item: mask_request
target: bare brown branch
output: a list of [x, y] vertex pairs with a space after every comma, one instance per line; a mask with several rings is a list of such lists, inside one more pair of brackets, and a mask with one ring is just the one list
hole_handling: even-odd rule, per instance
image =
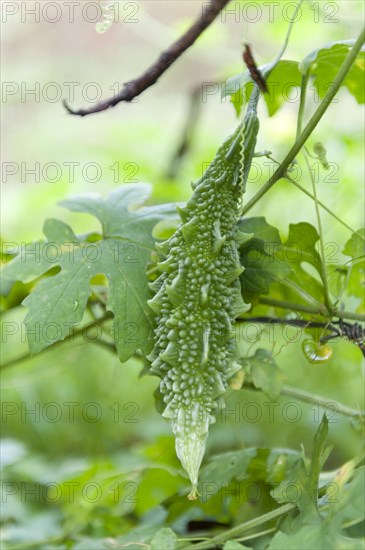
[[106, 100], [100, 102], [89, 108], [85, 109], [73, 110], [64, 99], [63, 103], [67, 111], [73, 115], [83, 116], [104, 111], [115, 106], [121, 102], [130, 102], [148, 88], [157, 82], [159, 78], [196, 40], [213, 21], [227, 4], [231, 0], [211, 0], [202, 4], [202, 12], [200, 16], [184, 35], [172, 44], [169, 48], [162, 52], [156, 62], [137, 78], [125, 83], [120, 93]]

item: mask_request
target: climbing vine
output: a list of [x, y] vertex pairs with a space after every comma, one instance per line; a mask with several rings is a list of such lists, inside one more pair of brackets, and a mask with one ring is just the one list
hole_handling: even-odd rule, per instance
[[[145, 374], [159, 377], [155, 393], [156, 408], [171, 425], [177, 455], [183, 468], [173, 460], [162, 468], [158, 460], [129, 469], [129, 473], [146, 492], [155, 490], [153, 471], [161, 468], [163, 480], [171, 487], [156, 504], [156, 514], [144, 532], [133, 524], [133, 513], [145, 519], [140, 505], [116, 512], [129, 517], [125, 533], [111, 521], [112, 548], [137, 547], [156, 549], [246, 548], [245, 541], [253, 548], [361, 548], [364, 516], [362, 493], [364, 472], [362, 452], [332, 471], [323, 469], [332, 449], [326, 444], [333, 412], [351, 420], [354, 429], [363, 430], [364, 412], [357, 402], [350, 405], [284, 384], [285, 375], [280, 366], [281, 352], [285, 353], [285, 337], [280, 349], [267, 337], [275, 327], [301, 329], [301, 360], [312, 366], [328, 366], [336, 354], [335, 339], [352, 344], [359, 358], [364, 351], [364, 228], [351, 227], [324, 202], [320, 202], [311, 163], [314, 158], [325, 172], [331, 167], [331, 154], [318, 139], [311, 148], [307, 143], [342, 86], [361, 104], [365, 102], [361, 81], [364, 71], [364, 30], [356, 38], [322, 45], [299, 62], [282, 59], [295, 19], [294, 15], [283, 48], [275, 59], [258, 68], [248, 45], [243, 54], [247, 67], [224, 84], [223, 97], [231, 100], [239, 119], [237, 127], [223, 143], [201, 178], [192, 185], [192, 195], [184, 206], [175, 203], [146, 205], [152, 188], [149, 184], [121, 185], [107, 197], [80, 195], [63, 201], [60, 205], [74, 212], [92, 214], [102, 227], [78, 236], [66, 222], [48, 218], [44, 225], [45, 239], [22, 246], [17, 254], [4, 255], [2, 294], [4, 309], [7, 313], [21, 304], [27, 309], [25, 320], [29, 353], [3, 363], [5, 372], [34, 355], [49, 352], [83, 336], [85, 329], [101, 329], [93, 343], [124, 362], [134, 360]], [[259, 394], [274, 402], [283, 396], [317, 407], [312, 452], [297, 451], [301, 444], [299, 433], [296, 449], [266, 448], [241, 448], [220, 454], [208, 452], [209, 461], [205, 459], [209, 428], [224, 412], [225, 402], [233, 392]], [[290, 81], [301, 90], [296, 126], [296, 136], [281, 162], [269, 151], [255, 150], [259, 128], [258, 105], [266, 102], [270, 116], [284, 108], [284, 99], [271, 85]], [[250, 216], [250, 212], [278, 182], [283, 180], [313, 200], [316, 227], [305, 221], [290, 224], [286, 241], [263, 216]], [[76, 493], [81, 513], [74, 518], [65, 504], [66, 530], [52, 539], [28, 544], [27, 548], [105, 548], [106, 538], [90, 541], [91, 513]], [[126, 85], [123, 97], [86, 110], [68, 112], [83, 116], [105, 110], [142, 93], [178, 58], [175, 47], [157, 62], [155, 70]], [[234, 495], [224, 511], [220, 500], [227, 489], [237, 496], [252, 480], [260, 490], [267, 505], [254, 516], [244, 520]], [[342, 245], [343, 261], [334, 268], [326, 260], [322, 215], [324, 211], [348, 233]], [[275, 164], [275, 171], [250, 199], [244, 198], [253, 158], [267, 158]], [[206, 22], [197, 21], [189, 38], [179, 42], [181, 54], [217, 15], [227, 2], [216, 3]], [[307, 90], [311, 81], [316, 83], [320, 99], [305, 125]], [[104, 33], [112, 24], [111, 3], [104, 3], [98, 33]], [[308, 189], [297, 182], [292, 173], [300, 161], [307, 175]], [[199, 526], [197, 537], [181, 527], [179, 517]], [[246, 327], [259, 327], [261, 339], [251, 340]], [[113, 473], [120, 485], [126, 481], [126, 473]], [[108, 497], [100, 504], [106, 508], [114, 505]], [[292, 256], [295, 246], [301, 254]]]

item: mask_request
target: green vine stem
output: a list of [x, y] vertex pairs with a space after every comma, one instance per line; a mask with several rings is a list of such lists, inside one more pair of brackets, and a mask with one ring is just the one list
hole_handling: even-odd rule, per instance
[[303, 155], [309, 172], [309, 176], [312, 184], [312, 189], [314, 198], [315, 208], [317, 220], [318, 230], [320, 238], [319, 241], [320, 250], [321, 266], [321, 276], [323, 284], [324, 298], [325, 304], [328, 310], [332, 315], [333, 308], [330, 297], [326, 265], [325, 258], [323, 229], [322, 224], [319, 207], [316, 187], [312, 171], [311, 171], [306, 152], [303, 149]]
[[244, 206], [242, 210], [242, 215], [245, 215], [266, 193], [277, 181], [284, 177], [289, 166], [293, 161], [312, 133], [333, 100], [343, 82], [362, 47], [365, 40], [365, 28], [364, 28], [340, 68], [334, 80], [332, 85], [306, 126], [297, 139], [285, 158], [272, 176], [248, 202]]
[[[280, 395], [294, 398], [304, 402], [321, 406], [323, 409], [335, 414], [336, 413], [353, 418], [365, 416], [365, 411], [350, 407], [336, 400], [295, 388], [290, 386], [284, 385], [281, 389]], [[255, 388], [252, 384], [247, 384], [241, 389], [244, 389], [261, 392], [262, 390]]]
[[303, 3], [303, 0], [299, 0], [297, 4], [294, 12], [292, 17], [291, 18], [286, 35], [284, 41], [284, 43], [281, 48], [277, 56], [274, 61], [270, 64], [268, 68], [266, 69], [265, 76], [267, 78], [271, 71], [277, 64], [281, 59], [285, 52], [288, 45], [293, 26], [296, 21], [298, 12], [302, 3]]
[[[259, 297], [259, 302], [262, 304], [268, 305], [279, 308], [306, 313], [310, 313], [314, 315], [320, 315], [327, 318], [329, 317], [329, 313], [323, 304], [321, 309], [307, 305], [297, 304], [290, 302], [263, 297]], [[364, 315], [346, 311], [339, 311], [335, 312], [333, 316], [338, 317], [342, 319], [346, 319], [353, 320], [361, 322], [365, 322], [365, 318]]]
[[[322, 317], [329, 318], [329, 314], [324, 305], [318, 308], [308, 305], [297, 304], [293, 303], [264, 297], [260, 297], [259, 303], [279, 308], [322, 316]], [[2, 364], [1, 371], [31, 359], [35, 357], [28, 353], [25, 353], [24, 355], [10, 360]], [[59, 341], [47, 348], [41, 353], [45, 353], [51, 351], [72, 339], [82, 335], [85, 326], [79, 330], [75, 331], [68, 337], [63, 340]], [[361, 322], [365, 322], [365, 319], [363, 315], [345, 311], [339, 311], [334, 315], [342, 319], [347, 319]], [[88, 328], [104, 324], [108, 320], [112, 319], [112, 314], [107, 314], [100, 318], [93, 323], [87, 324]], [[111, 343], [103, 341], [99, 341], [93, 342], [115, 353], [115, 346]]]
[[[217, 547], [221, 547], [229, 540], [249, 540], [259, 535], [253, 532], [252, 536], [243, 537], [244, 533], [261, 525], [285, 515], [297, 508], [297, 505], [292, 503], [287, 503], [271, 511], [230, 529], [214, 537], [209, 540], [205, 540], [197, 544], [191, 545], [184, 547], [190, 550], [211, 550]], [[324, 486], [318, 489], [318, 497], [322, 497], [326, 494], [327, 486]], [[267, 529], [267, 532], [276, 530], [276, 528]], [[350, 526], [348, 524], [344, 523], [343, 528]], [[261, 535], [265, 534], [265, 531], [260, 533]], [[185, 539], [178, 539], [181, 541]]]
[[[351, 233], [355, 233], [356, 231], [340, 218], [329, 208], [322, 202], [318, 199], [318, 205], [325, 210], [329, 214], [337, 221], [350, 231]], [[313, 200], [315, 200], [315, 199], [314, 195], [293, 179], [287, 174], [286, 173], [285, 178], [289, 181], [305, 194]]]
[[[337, 221], [350, 231], [351, 233], [355, 233], [356, 231], [339, 217], [329, 208], [322, 202], [318, 199], [318, 205], [322, 208]], [[288, 173], [283, 177], [290, 182], [300, 190], [314, 201], [315, 199], [314, 195], [311, 193], [292, 178], [291, 178]], [[270, 160], [276, 165], [280, 165], [280, 162], [276, 161], [271, 155], [271, 151], [264, 151], [260, 153], [255, 153], [254, 157], [262, 157], [264, 156]]]
[[307, 88], [309, 77], [309, 73], [308, 70], [306, 74], [302, 76], [301, 87], [300, 102], [298, 114], [296, 139], [298, 139], [301, 133], [302, 129], [302, 122], [304, 113], [306, 97], [307, 93]]
[[[67, 337], [63, 340], [57, 341], [52, 345], [45, 349], [39, 354], [37, 354], [37, 357], [42, 354], [51, 351], [65, 343], [76, 338], [84, 333], [85, 327], [90, 328], [101, 325], [112, 318], [112, 314], [107, 313], [101, 317], [94, 322], [88, 324], [84, 326], [79, 329], [74, 331]], [[12, 366], [14, 366], [24, 361], [32, 359], [34, 356], [29, 353], [27, 353], [19, 357], [12, 359], [7, 362], [3, 363], [1, 367], [1, 371], [2, 371]], [[95, 343], [111, 351], [115, 351], [114, 345], [110, 343], [103, 340], [95, 341], [91, 340], [90, 343]]]
[[281, 390], [281, 394], [290, 397], [296, 398], [301, 401], [313, 404], [318, 404], [326, 410], [329, 406], [333, 407], [333, 411], [342, 415], [352, 417], [360, 417], [365, 416], [365, 412], [359, 409], [355, 409], [341, 403], [333, 399], [328, 398], [302, 390], [297, 389], [289, 386], [284, 385]]
[[280, 280], [282, 285], [287, 287], [293, 291], [301, 298], [306, 301], [309, 305], [320, 310], [324, 309], [328, 312], [328, 316], [331, 316], [329, 310], [307, 292], [298, 284], [293, 281], [289, 279], [284, 279]]
[[238, 539], [235, 540], [238, 542], [244, 542], [248, 540], [253, 540], [253, 539], [262, 537], [268, 534], [272, 533], [276, 531], [276, 527], [272, 527], [274, 528], [265, 529], [264, 531], [260, 531], [251, 535], [247, 535]]
[[222, 546], [226, 541], [236, 539], [248, 531], [268, 522], [287, 514], [296, 508], [296, 504], [289, 503], [260, 516], [228, 530], [224, 533], [212, 538], [210, 541], [204, 541], [200, 543], [188, 546], [187, 548], [197, 550], [210, 550], [217, 546]]

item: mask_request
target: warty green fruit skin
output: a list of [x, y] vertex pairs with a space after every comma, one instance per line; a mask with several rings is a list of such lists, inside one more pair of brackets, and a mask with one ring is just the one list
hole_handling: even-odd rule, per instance
[[235, 133], [223, 143], [204, 175], [193, 187], [194, 193], [183, 209], [178, 209], [181, 223], [171, 238], [157, 247], [167, 258], [158, 265], [163, 271], [159, 278], [151, 285], [156, 294], [149, 304], [156, 314], [155, 346], [149, 357], [152, 373], [161, 377], [160, 392], [166, 405], [162, 416], [170, 420], [175, 437], [177, 454], [193, 485], [189, 499], [196, 499], [199, 468], [203, 458], [209, 425], [215, 421], [218, 399], [226, 390], [228, 380], [240, 367], [235, 361], [237, 354], [234, 329], [234, 321], [238, 314], [245, 312], [250, 307], [242, 300], [239, 276], [243, 270], [239, 260], [238, 247], [244, 237], [237, 229], [247, 170], [247, 148], [245, 142], [246, 122], [240, 124]]

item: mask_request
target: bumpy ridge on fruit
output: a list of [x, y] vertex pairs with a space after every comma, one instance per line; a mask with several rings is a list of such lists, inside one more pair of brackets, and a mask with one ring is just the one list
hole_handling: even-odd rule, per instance
[[225, 391], [229, 379], [241, 367], [234, 361], [237, 355], [234, 328], [234, 319], [250, 307], [242, 300], [239, 276], [243, 270], [239, 260], [238, 247], [244, 238], [237, 230], [243, 192], [255, 144], [258, 125], [256, 113], [247, 113], [244, 121], [238, 127], [234, 134], [223, 143], [204, 175], [198, 183], [192, 185], [194, 192], [184, 208], [177, 209], [182, 222], [171, 238], [158, 247], [167, 257], [159, 265], [163, 273], [151, 286], [156, 293], [149, 304], [156, 314], [155, 346], [149, 358], [151, 362], [151, 372], [161, 377], [160, 391], [166, 404], [163, 416], [170, 420], [176, 443], [176, 453], [191, 480], [192, 488], [189, 498], [196, 499], [199, 468], [203, 458], [209, 425], [214, 422], [218, 404], [217, 400]]

